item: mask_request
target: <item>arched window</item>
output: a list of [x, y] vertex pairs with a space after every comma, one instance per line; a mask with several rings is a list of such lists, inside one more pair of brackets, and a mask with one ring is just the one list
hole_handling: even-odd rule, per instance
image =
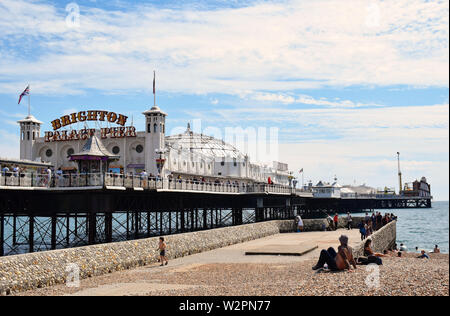
[[149, 122], [147, 125], [147, 132], [150, 133], [151, 133], [151, 125]]
[[31, 132], [27, 131], [27, 140], [30, 140], [30, 133]]
[[157, 125], [155, 122], [154, 127], [154, 133], [158, 132], [157, 131]]

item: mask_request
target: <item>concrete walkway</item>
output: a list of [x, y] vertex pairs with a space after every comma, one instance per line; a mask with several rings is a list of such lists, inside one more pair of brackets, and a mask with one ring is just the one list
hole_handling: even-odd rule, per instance
[[[85, 296], [136, 295], [147, 295], [155, 291], [166, 290], [173, 290], [196, 287], [191, 285], [177, 284], [168, 284], [164, 280], [164, 275], [180, 272], [183, 273], [207, 264], [245, 264], [249, 263], [256, 264], [288, 264], [318, 258], [320, 251], [329, 247], [337, 248], [339, 244], [338, 239], [342, 233], [349, 237], [350, 245], [354, 246], [360, 242], [360, 235], [358, 229], [348, 230], [341, 229], [337, 231], [323, 232], [283, 233], [206, 252], [175, 259], [170, 261], [168, 266], [161, 267], [157, 264], [124, 271], [115, 272], [109, 275], [94, 277], [81, 281], [81, 287], [77, 289], [69, 288], [64, 285], [58, 285], [51, 288], [45, 288], [32, 291], [31, 295], [81, 295]], [[313, 247], [318, 247], [312, 251], [300, 256], [244, 255], [248, 251], [267, 248], [288, 251], [303, 249]]]

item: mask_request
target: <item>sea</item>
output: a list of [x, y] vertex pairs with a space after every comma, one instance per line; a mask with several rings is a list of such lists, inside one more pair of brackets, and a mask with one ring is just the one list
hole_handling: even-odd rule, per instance
[[[431, 251], [437, 243], [442, 253], [449, 253], [449, 201], [432, 201], [432, 208], [408, 209], [375, 210], [383, 213], [393, 213], [398, 216], [397, 227], [397, 240], [398, 246], [401, 242], [408, 247], [408, 251], [415, 251], [416, 247], [427, 251]], [[366, 213], [355, 213], [354, 216], [364, 216]]]

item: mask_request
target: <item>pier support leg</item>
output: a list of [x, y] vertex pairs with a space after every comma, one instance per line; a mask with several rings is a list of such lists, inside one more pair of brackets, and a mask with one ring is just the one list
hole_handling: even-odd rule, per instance
[[51, 250], [55, 250], [56, 248], [56, 231], [57, 225], [56, 227], [57, 222], [57, 218], [56, 215], [53, 215], [51, 219]]
[[135, 222], [134, 226], [135, 230], [134, 233], [134, 238], [137, 239], [139, 238], [139, 213], [140, 212], [136, 211], [134, 213], [134, 224]]
[[17, 242], [17, 217], [14, 213], [13, 218], [13, 224], [12, 241], [12, 245], [15, 246], [16, 246]]
[[205, 209], [201, 210], [203, 211], [203, 229], [207, 229], [207, 210]]
[[180, 228], [181, 232], [184, 232], [185, 230], [185, 223], [184, 210], [180, 211]]
[[70, 245], [70, 214], [71, 213], [67, 214], [66, 221], [66, 246], [69, 247]]
[[89, 213], [89, 223], [88, 244], [91, 245], [95, 244], [96, 240], [96, 232], [97, 228], [96, 218], [96, 213], [92, 212], [93, 213]]
[[105, 236], [106, 242], [112, 242], [112, 213], [105, 213]]
[[0, 257], [3, 256], [4, 256], [4, 214], [0, 214]]
[[34, 229], [35, 219], [33, 215], [31, 215], [29, 219], [29, 251], [30, 253], [34, 252]]
[[150, 237], [151, 233], [151, 220], [150, 213], [151, 212], [147, 211], [147, 237]]
[[162, 236], [164, 232], [163, 223], [163, 214], [165, 213], [161, 212], [160, 215], [160, 236]]
[[213, 228], [214, 226], [214, 220], [213, 222], [214, 218], [213, 209], [211, 209], [210, 212], [210, 228]]

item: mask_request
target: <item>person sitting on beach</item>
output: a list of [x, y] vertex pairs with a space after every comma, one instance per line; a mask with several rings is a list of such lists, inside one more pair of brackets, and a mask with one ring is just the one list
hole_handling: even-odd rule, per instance
[[364, 247], [364, 256], [368, 256], [383, 257], [386, 255], [379, 253], [375, 253], [371, 248], [372, 241], [373, 240], [369, 239], [365, 242]]
[[339, 239], [340, 243], [337, 254], [332, 246], [327, 250], [322, 250], [318, 261], [316, 265], [311, 269], [316, 270], [323, 268], [326, 263], [328, 267], [332, 271], [336, 271], [351, 270], [351, 268], [357, 269], [356, 262], [353, 257], [353, 250], [348, 244], [348, 237], [342, 234]]
[[430, 257], [426, 254], [425, 250], [422, 250], [421, 253], [421, 255], [416, 258], [425, 259], [430, 259]]
[[400, 245], [400, 249], [398, 249], [402, 252], [407, 252], [408, 249], [407, 248], [402, 242]]
[[433, 253], [440, 253], [440, 248], [439, 250], [438, 245], [435, 245], [435, 248], [433, 249]]

